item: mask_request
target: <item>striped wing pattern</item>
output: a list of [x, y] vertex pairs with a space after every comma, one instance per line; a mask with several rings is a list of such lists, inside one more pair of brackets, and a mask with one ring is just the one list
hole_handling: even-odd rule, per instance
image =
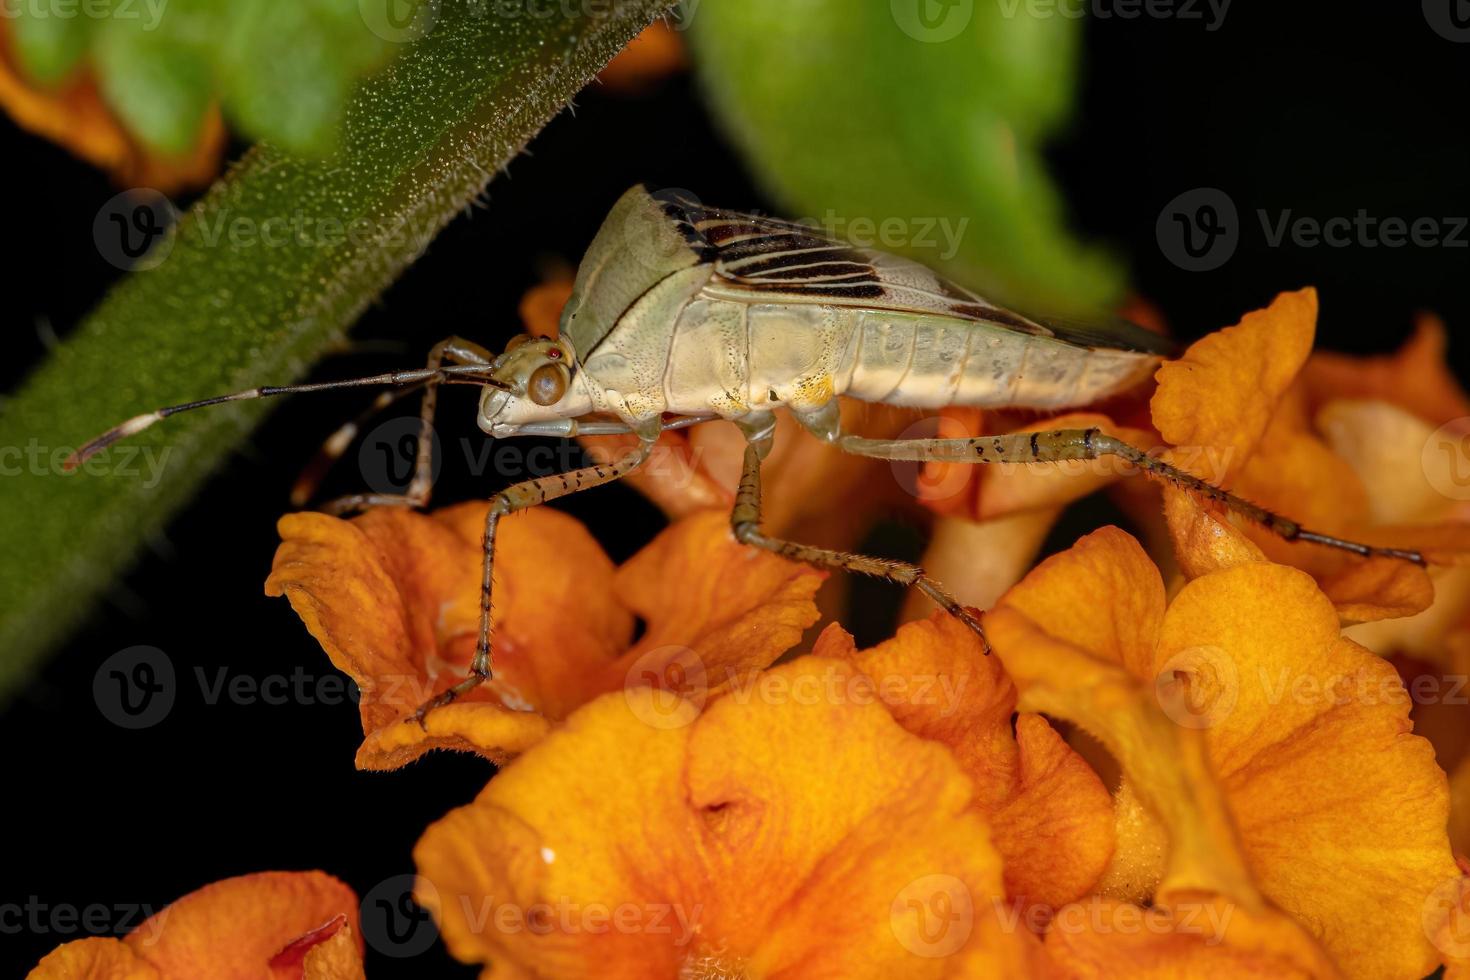
[[1081, 324], [1052, 321], [1042, 322], [998, 306], [943, 278], [922, 264], [876, 250], [864, 249], [825, 236], [812, 226], [707, 206], [677, 191], [657, 194], [665, 215], [704, 262], [714, 263], [718, 287], [759, 295], [767, 302], [786, 297], [795, 302], [818, 302], [950, 317], [999, 326], [1022, 333], [1050, 337], [1078, 346], [1168, 354], [1166, 339], [1119, 320]]

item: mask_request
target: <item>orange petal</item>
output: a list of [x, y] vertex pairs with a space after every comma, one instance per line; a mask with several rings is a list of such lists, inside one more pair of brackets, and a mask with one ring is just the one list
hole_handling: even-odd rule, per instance
[[946, 749], [903, 732], [853, 670], [830, 660], [806, 657], [764, 675], [758, 696], [723, 698], [682, 728], [646, 723], [654, 692], [643, 689], [598, 698], [497, 776], [479, 798], [430, 827], [414, 850], [420, 874], [416, 898], [435, 912], [450, 952], [463, 961], [501, 963], [545, 978], [752, 975], [939, 977], [1017, 975], [1025, 971], [1026, 938], [997, 921], [1002, 871], [981, 818], [971, 808], [971, 785]]
[[317, 932], [340, 916], [349, 930], [356, 933], [358, 902], [350, 887], [322, 872], [266, 872], [222, 880], [190, 893], [148, 919], [123, 940], [132, 950], [154, 965], [163, 977], [196, 980], [246, 980], [267, 975], [269, 962], [297, 939]]
[[834, 624], [825, 631], [812, 653], [848, 659], [864, 672], [897, 721], [911, 733], [946, 744], [975, 783], [977, 805], [993, 826], [996, 846], [1004, 861], [1006, 893], [1015, 906], [1045, 913], [1088, 892], [1107, 866], [1113, 847], [1112, 799], [1098, 777], [1039, 715], [1021, 715], [1012, 731], [1015, 690], [996, 657], [987, 657], [973, 633], [947, 613], [937, 612], [927, 621], [907, 624], [890, 640], [858, 653], [848, 635]]
[[684, 673], [685, 697], [703, 699], [750, 678], [800, 641], [803, 632], [819, 618], [813, 597], [827, 573], [735, 542], [725, 513], [706, 510], [676, 523], [619, 569], [614, 586], [617, 599], [644, 619], [647, 631], [635, 646], [601, 672], [600, 690], [609, 691], [647, 683], [657, 686], [668, 682], [671, 663]]
[[[1264, 310], [1249, 313], [1236, 325], [1204, 337], [1189, 347], [1180, 359], [1163, 364], [1157, 375], [1159, 385], [1151, 403], [1154, 425], [1166, 441], [1175, 447], [1209, 449], [1222, 457], [1229, 472], [1239, 472], [1264, 434], [1280, 398], [1304, 363], [1312, 347], [1317, 311], [1317, 294], [1310, 288], [1280, 295]], [[1203, 470], [1195, 475], [1209, 477]]]
[[[478, 542], [487, 504], [475, 503], [447, 509], [431, 517], [397, 509], [377, 509], [349, 522], [318, 514], [288, 514], [279, 524], [283, 541], [266, 584], [267, 595], [286, 595], [334, 664], [358, 682], [365, 741], [357, 762], [363, 768], [394, 768], [432, 748], [471, 749], [499, 762], [544, 733], [546, 721], [523, 710], [528, 706], [555, 718], [592, 695], [595, 675], [620, 653], [632, 631], [632, 615], [612, 597], [613, 566], [590, 535], [572, 518], [543, 507], [503, 520], [497, 540], [497, 575], [493, 618], [495, 677], [425, 729], [413, 722], [398, 723], [429, 697], [464, 676], [478, 636], [481, 549]], [[568, 616], [563, 605], [575, 596], [578, 615]]]
[[1397, 353], [1385, 356], [1358, 357], [1323, 351], [1313, 353], [1302, 374], [1314, 405], [1322, 405], [1334, 399], [1376, 399], [1400, 406], [1434, 427], [1470, 415], [1470, 400], [1447, 363], [1447, 332], [1442, 321], [1432, 314], [1422, 314], [1417, 318], [1414, 334]]
[[1079, 540], [1071, 549], [1042, 563], [1004, 597], [1004, 604], [1043, 628], [1045, 632], [1107, 662], [1125, 666], [1135, 673], [1152, 662], [1154, 646], [1166, 607], [1163, 584], [1156, 567], [1129, 534], [1113, 527], [1106, 527]]
[[[986, 618], [989, 636], [1021, 693], [1021, 703], [1076, 720], [1103, 739], [1170, 836], [1168, 863], [1156, 897], [1162, 904], [1185, 891], [1203, 891], [1236, 901], [1255, 914], [1254, 886], [1314, 934], [1349, 976], [1422, 975], [1432, 968], [1435, 954], [1418, 919], [1426, 893], [1453, 872], [1445, 831], [1448, 794], [1428, 743], [1409, 735], [1408, 701], [1391, 666], [1340, 636], [1337, 614], [1309, 576], [1299, 570], [1255, 560], [1207, 574], [1185, 585], [1156, 628], [1142, 627], [1142, 642], [1157, 639], [1147, 656], [1119, 655], [1096, 626], [1068, 618], [1047, 598], [1054, 592], [1090, 601], [1089, 613], [1116, 629], [1120, 619], [1107, 606], [1130, 608], [1140, 600], [1119, 583], [1145, 587], [1142, 552], [1118, 531], [1104, 530], [1044, 563]], [[1134, 692], [1099, 666], [1103, 660], [1129, 663]], [[1081, 649], [1099, 651], [1094, 665], [1077, 655]], [[1159, 727], [1160, 707], [1176, 730]], [[1208, 759], [1196, 761], [1200, 733]]]
[[[942, 516], [935, 519], [921, 564], [932, 577], [941, 582], [965, 605], [983, 609], [988, 608], [1029, 570], [1061, 512], [1055, 510], [1031, 510], [982, 521], [974, 521], [967, 518]], [[903, 619], [925, 618], [932, 610], [932, 600], [913, 589], [905, 598]]]
[[164, 980], [158, 969], [119, 939], [93, 937], [65, 943], [46, 955], [27, 975], [27, 980]]
[[1252, 913], [1216, 895], [1192, 896], [1173, 905], [1147, 908], [1097, 898], [1060, 910], [1046, 936], [1046, 951], [1051, 964], [1065, 976], [1146, 978], [1150, 980], [1192, 980], [1196, 977], [1324, 978], [1339, 975], [1326, 953], [1284, 916], [1268, 910]]
[[531, 288], [523, 297], [519, 306], [519, 316], [527, 332], [534, 336], [556, 338], [559, 334], [559, 322], [562, 310], [570, 297], [573, 287], [573, 279], [569, 275], [552, 278]]
[[617, 92], [638, 92], [656, 81], [679, 72], [687, 67], [687, 57], [681, 36], [660, 19], [647, 27], [613, 58], [598, 75], [599, 80], [607, 87]]
[[301, 980], [365, 980], [362, 952], [355, 942], [350, 929], [343, 929], [334, 934], [331, 938], [313, 947], [307, 952], [303, 962]]
[[1212, 676], [1190, 675], [1204, 687], [1199, 696], [1215, 705], [1206, 734], [1211, 761], [1224, 788], [1253, 874], [1264, 894], [1313, 931], [1347, 974], [1356, 976], [1423, 975], [1438, 961], [1418, 919], [1426, 893], [1455, 872], [1446, 837], [1447, 789], [1428, 742], [1410, 735], [1409, 700], [1392, 666], [1340, 636], [1337, 614], [1309, 577], [1298, 569], [1256, 562], [1212, 574], [1185, 585], [1167, 612], [1153, 668], [1190, 659], [1192, 651], [1215, 668]]

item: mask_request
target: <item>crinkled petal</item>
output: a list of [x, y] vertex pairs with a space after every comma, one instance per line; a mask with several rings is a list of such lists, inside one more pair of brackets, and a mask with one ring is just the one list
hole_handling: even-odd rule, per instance
[[763, 676], [764, 687], [746, 697], [734, 691], [680, 728], [649, 722], [656, 692], [641, 688], [602, 697], [571, 716], [565, 725], [498, 774], [477, 800], [430, 826], [414, 852], [420, 875], [417, 899], [434, 911], [451, 952], [462, 961], [501, 962], [546, 977], [608, 977], [768, 975], [945, 977], [1019, 975], [1027, 971], [1027, 937], [1004, 929], [995, 914], [1002, 894], [1000, 862], [972, 802], [971, 785], [946, 749], [903, 732], [853, 669], [824, 658], [806, 657]]
[[159, 970], [119, 939], [92, 937], [66, 943], [58, 947], [44, 957], [27, 975], [27, 980], [165, 980]]
[[834, 623], [823, 633], [812, 653], [851, 660], [871, 681], [876, 692], [905, 730], [947, 745], [976, 784], [976, 803], [991, 823], [997, 849], [1003, 857], [1007, 895], [1018, 907], [1049, 910], [1086, 894], [1106, 868], [1113, 849], [1113, 809], [1111, 797], [1096, 774], [1041, 717], [1025, 713], [1012, 724], [1016, 695], [997, 658], [986, 656], [973, 632], [945, 612], [936, 612], [929, 620], [904, 625], [893, 639], [858, 653], [849, 635]]
[[1158, 386], [1151, 403], [1154, 425], [1166, 441], [1175, 447], [1209, 449], [1221, 454], [1230, 473], [1239, 472], [1264, 435], [1278, 402], [1309, 355], [1315, 332], [1317, 301], [1315, 290], [1310, 289], [1280, 294], [1266, 309], [1249, 313], [1236, 325], [1211, 334], [1192, 344], [1180, 359], [1164, 363], [1157, 374]]
[[[330, 875], [314, 872], [265, 872], [221, 880], [190, 893], [151, 917], [123, 940], [135, 952], [155, 966], [165, 980], [254, 980], [270, 974], [269, 965], [275, 957], [303, 936], [313, 934], [340, 917], [347, 930], [357, 932], [358, 900], [351, 889]], [[354, 947], [361, 956], [360, 942]]]
[[1053, 966], [1065, 976], [1083, 978], [1129, 977], [1150, 980], [1192, 980], [1197, 977], [1328, 978], [1339, 975], [1326, 953], [1284, 916], [1270, 910], [1251, 913], [1218, 896], [1202, 895], [1183, 898], [1170, 906], [1141, 907], [1098, 898], [1060, 909], [1046, 937], [1046, 951]]

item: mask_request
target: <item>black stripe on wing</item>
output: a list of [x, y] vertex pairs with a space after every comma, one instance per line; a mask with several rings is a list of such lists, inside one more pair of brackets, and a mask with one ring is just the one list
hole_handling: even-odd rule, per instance
[[779, 292], [847, 299], [879, 298], [883, 295], [882, 278], [863, 252], [846, 243], [827, 238], [807, 226], [777, 219], [708, 207], [681, 195], [671, 194], [661, 200], [665, 214], [704, 261], [715, 263], [718, 276], [755, 291]]

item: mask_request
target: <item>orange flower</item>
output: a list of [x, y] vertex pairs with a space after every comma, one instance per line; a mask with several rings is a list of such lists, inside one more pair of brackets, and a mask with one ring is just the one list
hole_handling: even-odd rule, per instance
[[1407, 696], [1390, 665], [1340, 635], [1337, 612], [1309, 576], [1297, 569], [1257, 560], [1202, 574], [1167, 604], [1158, 571], [1131, 537], [1108, 527], [1040, 565], [985, 617], [990, 640], [1020, 692], [1020, 706], [1072, 720], [1101, 738], [1124, 771], [1117, 853], [1102, 886], [1104, 894], [1170, 908], [1201, 895], [1219, 897], [1260, 925], [1271, 901], [1314, 937], [1348, 977], [1420, 977], [1440, 959], [1423, 919], [1425, 903], [1437, 887], [1458, 876], [1446, 838], [1447, 790], [1427, 742], [1410, 734]]
[[[362, 769], [395, 769], [433, 748], [469, 750], [501, 763], [543, 737], [552, 724], [597, 694], [639, 684], [681, 684], [708, 698], [745, 670], [762, 668], [795, 644], [818, 616], [811, 600], [824, 574], [734, 542], [724, 514], [703, 511], [675, 524], [618, 569], [577, 521], [550, 508], [536, 508], [503, 520], [497, 541], [493, 628], [494, 678], [468, 696], [429, 714], [424, 728], [410, 714], [419, 704], [464, 676], [478, 637], [483, 523], [488, 504], [478, 502], [447, 508], [428, 516], [397, 509], [376, 509], [350, 521], [313, 513], [289, 514], [279, 524], [282, 539], [265, 592], [286, 596], [335, 665], [353, 677], [361, 692], [361, 716], [366, 737], [356, 759]], [[646, 621], [646, 633], [632, 645], [636, 616]], [[708, 673], [692, 676], [682, 666], [693, 661]]]
[[7, 19], [0, 17], [0, 105], [18, 125], [63, 146], [82, 159], [110, 173], [119, 185], [154, 187], [164, 193], [206, 185], [217, 174], [226, 143], [225, 128], [217, 108], [211, 108], [202, 123], [198, 143], [186, 156], [168, 158], [135, 142], [102, 99], [91, 70], [83, 70], [53, 90], [42, 89], [26, 79], [15, 62]]
[[434, 912], [450, 952], [461, 961], [491, 964], [493, 975], [536, 977], [816, 976], [968, 977], [1033, 975], [1036, 945], [1025, 931], [1001, 921], [1001, 867], [968, 781], [947, 749], [904, 732], [878, 703], [863, 676], [841, 662], [806, 656], [754, 680], [673, 727], [656, 691], [640, 689], [603, 696], [576, 712], [555, 732], [500, 772], [475, 801], [430, 826], [414, 851], [420, 877], [415, 898]]
[[687, 67], [687, 57], [681, 36], [660, 19], [646, 28], [616, 55], [613, 59], [597, 76], [601, 83], [615, 92], [636, 93], [648, 88], [651, 84], [682, 71]]
[[321, 872], [265, 872], [223, 880], [194, 891], [154, 915], [123, 939], [91, 938], [66, 943], [47, 955], [29, 974], [29, 980], [229, 980], [268, 977], [272, 980], [362, 980], [362, 944], [357, 931], [358, 902], [350, 887]]
[[[1468, 401], [1443, 366], [1443, 337], [1430, 322], [1400, 356], [1361, 360], [1321, 354], [1309, 362], [1317, 312], [1316, 293], [1310, 289], [1280, 295], [1270, 306], [1194, 343], [1181, 357], [1160, 367], [1148, 417], [1120, 425], [1111, 418], [1132, 418], [1127, 400], [1103, 414], [1074, 413], [1031, 423], [1025, 429], [1097, 426], [1141, 448], [1170, 446], [1164, 459], [1317, 531], [1374, 544], [1423, 549], [1439, 566], [1431, 573], [1398, 560], [1368, 560], [1307, 543], [1289, 543], [1166, 485], [1164, 513], [1178, 562], [1190, 578], [1234, 562], [1269, 558], [1309, 570], [1347, 621], [1362, 622], [1419, 614], [1431, 604], [1437, 583], [1452, 589], [1454, 605], [1470, 600], [1470, 571], [1452, 576], [1443, 566], [1460, 563], [1470, 554], [1470, 508], [1454, 511], [1432, 487], [1437, 477], [1419, 460], [1429, 432], [1404, 423], [1403, 410], [1378, 402], [1346, 402], [1412, 388], [1415, 374], [1427, 377], [1423, 390], [1404, 397], [1403, 405], [1439, 415], [1464, 411]], [[974, 490], [936, 508], [986, 526], [986, 533], [950, 520], [941, 521], [924, 564], [968, 601], [987, 606], [1020, 573], [1065, 505], [1123, 475], [1116, 460], [1059, 467], [1000, 466], [972, 478]], [[1017, 552], [998, 574], [965, 559], [998, 538]], [[1133, 508], [1139, 510], [1133, 486], [1127, 486]]]
[[1006, 893], [1014, 907], [1025, 911], [1027, 923], [1043, 922], [1055, 908], [1088, 894], [1108, 865], [1114, 847], [1114, 811], [1111, 797], [1096, 774], [1038, 714], [1023, 713], [1013, 721], [1017, 692], [996, 657], [986, 657], [974, 633], [947, 613], [937, 612], [927, 621], [904, 625], [893, 639], [859, 653], [850, 635], [834, 623], [821, 634], [812, 655], [844, 659], [865, 673], [900, 725], [914, 734], [946, 744], [975, 784], [975, 806], [991, 825], [996, 848], [1003, 859]]

